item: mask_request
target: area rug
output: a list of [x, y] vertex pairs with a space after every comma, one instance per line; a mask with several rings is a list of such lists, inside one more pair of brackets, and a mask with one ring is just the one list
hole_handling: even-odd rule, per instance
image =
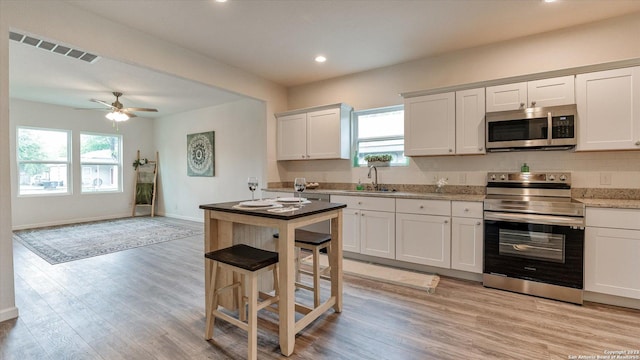
[[[392, 284], [406, 286], [417, 289], [426, 291], [428, 293], [434, 293], [439, 281], [439, 276], [437, 275], [420, 273], [381, 265], [374, 264], [348, 259], [343, 259], [343, 272], [347, 274]], [[324, 267], [328, 266], [328, 257], [322, 253], [320, 256], [320, 264]], [[312, 265], [312, 256], [308, 255], [301, 261], [304, 265]]]
[[155, 244], [201, 234], [203, 231], [149, 217], [138, 217], [76, 224], [15, 231], [14, 238], [33, 252], [51, 264], [57, 264], [107, 254], [143, 246]]

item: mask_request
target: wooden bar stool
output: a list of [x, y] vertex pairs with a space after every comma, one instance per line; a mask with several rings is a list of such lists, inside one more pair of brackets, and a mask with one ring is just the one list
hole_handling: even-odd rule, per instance
[[[205, 337], [206, 340], [212, 339], [215, 318], [220, 318], [248, 332], [248, 359], [257, 359], [257, 312], [262, 309], [279, 301], [278, 272], [278, 253], [255, 248], [244, 244], [239, 244], [230, 247], [211, 252], [205, 254], [205, 258], [212, 260], [211, 284], [209, 288], [209, 307], [211, 311], [207, 313]], [[238, 319], [218, 310], [218, 297], [223, 291], [234, 290], [234, 303], [238, 305]], [[258, 283], [258, 276], [267, 271], [273, 271], [275, 296], [271, 296], [261, 293], [265, 300], [259, 302]], [[221, 269], [227, 269], [234, 272], [233, 283], [221, 287]], [[248, 297], [241, 295], [248, 282]], [[248, 303], [248, 313], [247, 315], [244, 303]]]
[[[311, 275], [313, 279], [313, 287], [299, 281], [299, 276], [296, 276], [296, 287], [314, 292], [314, 307], [320, 306], [320, 279], [328, 277], [330, 270], [330, 266], [321, 269], [319, 256], [322, 250], [326, 249], [328, 255], [330, 255], [331, 235], [327, 234], [309, 231], [301, 229], [295, 229], [295, 246], [302, 249], [310, 250], [312, 253], [313, 264], [312, 265], [312, 271], [308, 271], [301, 268], [302, 256], [298, 255], [297, 260], [297, 268], [299, 273]], [[274, 237], [278, 238], [280, 234], [274, 234]]]

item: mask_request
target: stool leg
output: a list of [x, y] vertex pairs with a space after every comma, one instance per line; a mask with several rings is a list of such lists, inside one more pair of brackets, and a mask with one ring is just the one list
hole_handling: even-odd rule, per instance
[[300, 270], [302, 262], [302, 257], [303, 253], [301, 248], [295, 248], [296, 255], [295, 282], [300, 282]]
[[257, 315], [258, 289], [257, 274], [252, 274], [249, 278], [249, 292], [248, 307], [249, 311], [248, 318], [248, 359], [253, 360], [257, 360]]
[[272, 271], [273, 273], [273, 279], [275, 294], [273, 294], [277, 296], [280, 293], [279, 288], [278, 268], [278, 264], [275, 264], [275, 265]]
[[206, 320], [205, 339], [207, 340], [212, 339], [215, 317], [213, 314], [213, 310], [216, 310], [218, 302], [216, 291], [216, 287], [218, 282], [217, 278], [219, 274], [218, 267], [218, 263], [214, 261], [212, 265], [212, 270], [210, 278], [209, 294], [208, 298], [210, 302], [209, 307], [208, 305], [209, 310], [206, 316]]
[[314, 297], [314, 307], [318, 307], [320, 304], [320, 265], [319, 250], [317, 246], [313, 250], [313, 275]]
[[235, 289], [234, 298], [237, 305], [238, 310], [238, 314], [240, 321], [246, 321], [246, 316], [247, 316], [245, 304], [244, 290], [245, 284], [245, 275], [238, 274], [234, 272], [233, 279], [234, 277], [234, 283], [239, 281], [240, 285]]

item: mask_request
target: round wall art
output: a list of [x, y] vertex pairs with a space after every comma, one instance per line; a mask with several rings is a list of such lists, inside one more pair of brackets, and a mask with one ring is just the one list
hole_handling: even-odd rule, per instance
[[215, 171], [214, 154], [214, 132], [214, 131], [187, 135], [187, 172], [188, 176], [202, 176], [209, 177], [214, 176]]

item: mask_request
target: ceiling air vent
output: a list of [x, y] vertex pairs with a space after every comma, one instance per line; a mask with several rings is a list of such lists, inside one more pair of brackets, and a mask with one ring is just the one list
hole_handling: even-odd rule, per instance
[[10, 31], [9, 36], [11, 40], [37, 47], [41, 49], [84, 61], [89, 63], [93, 63], [99, 59], [99, 56], [79, 50], [44, 40]]

